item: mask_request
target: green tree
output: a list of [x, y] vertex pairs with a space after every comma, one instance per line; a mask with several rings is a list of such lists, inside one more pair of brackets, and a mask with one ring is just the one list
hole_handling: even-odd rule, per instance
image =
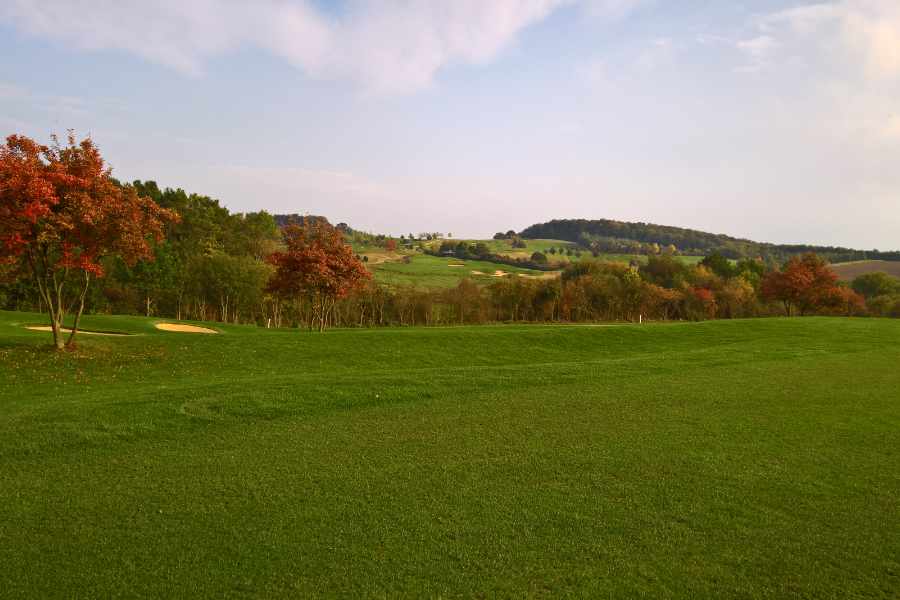
[[852, 289], [867, 299], [873, 298], [879, 296], [900, 293], [900, 280], [882, 272], [865, 273], [857, 277], [853, 281], [851, 285]]

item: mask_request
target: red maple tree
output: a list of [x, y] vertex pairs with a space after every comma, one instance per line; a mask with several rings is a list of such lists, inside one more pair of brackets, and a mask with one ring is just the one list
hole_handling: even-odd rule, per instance
[[825, 260], [812, 252], [799, 257], [793, 257], [778, 271], [772, 271], [765, 276], [761, 284], [761, 292], [764, 299], [782, 302], [788, 317], [792, 315], [795, 308], [799, 310], [801, 316], [820, 309], [832, 307], [844, 299], [837, 286], [838, 277]]
[[345, 244], [342, 233], [326, 222], [317, 220], [300, 225], [290, 225], [284, 229], [283, 234], [287, 248], [284, 252], [273, 253], [268, 260], [276, 269], [268, 284], [268, 291], [281, 298], [309, 299], [312, 310], [309, 326], [324, 331], [337, 301], [359, 288], [371, 275], [349, 246]]
[[[148, 198], [139, 196], [132, 186], [121, 186], [113, 179], [98, 150], [89, 138], [78, 142], [70, 132], [64, 145], [54, 135], [50, 146], [41, 145], [24, 136], [10, 135], [0, 150], [0, 262], [13, 266], [19, 274], [33, 280], [48, 311], [55, 347], [60, 349], [73, 343], [91, 279], [104, 276], [103, 259], [116, 254], [129, 264], [153, 258], [151, 240], [161, 241], [165, 222], [178, 219], [176, 214], [161, 208]], [[68, 340], [63, 343], [63, 319], [74, 310], [74, 320]]]

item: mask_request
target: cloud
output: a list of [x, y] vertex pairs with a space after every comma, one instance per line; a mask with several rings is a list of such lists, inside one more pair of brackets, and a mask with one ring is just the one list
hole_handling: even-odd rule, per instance
[[841, 0], [835, 3], [807, 5], [768, 14], [759, 19], [758, 26], [764, 37], [776, 36], [784, 40], [800, 40], [831, 52], [841, 58], [849, 59], [855, 65], [862, 64], [869, 79], [892, 79], [900, 76], [900, 4], [895, 0]]
[[881, 133], [884, 139], [891, 141], [900, 141], [900, 115], [892, 115], [883, 126]]
[[452, 2], [433, 2], [426, 0], [352, 0], [340, 14], [327, 14], [308, 0], [257, 0], [251, 3], [240, 0], [92, 0], [10, 0], [0, 11], [0, 19], [10, 22], [27, 32], [89, 50], [120, 49], [193, 76], [202, 73], [206, 60], [245, 47], [263, 48], [316, 78], [351, 79], [372, 92], [410, 92], [430, 86], [437, 72], [452, 64], [486, 64], [514, 41], [519, 32], [574, 0], [456, 0]]
[[763, 34], [749, 39], [737, 41], [734, 45], [738, 50], [746, 55], [749, 60], [748, 63], [734, 69], [738, 72], [749, 73], [755, 73], [760, 71], [769, 65], [770, 58], [780, 46], [779, 42], [773, 37], [767, 34]]
[[768, 35], [761, 35], [751, 39], [738, 41], [736, 44], [737, 48], [745, 52], [753, 58], [759, 60], [765, 58], [778, 47], [778, 42], [772, 37]]
[[618, 20], [626, 17], [643, 5], [649, 4], [649, 0], [587, 0], [584, 4], [586, 10], [589, 15], [599, 17], [608, 20]]

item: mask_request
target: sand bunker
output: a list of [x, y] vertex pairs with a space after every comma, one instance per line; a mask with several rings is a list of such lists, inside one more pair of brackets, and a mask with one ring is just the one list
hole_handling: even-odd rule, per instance
[[198, 326], [181, 324], [167, 323], [159, 323], [155, 325], [157, 329], [170, 332], [196, 333], [205, 334], [217, 334], [218, 332], [212, 329]]
[[448, 264], [448, 267], [452, 267], [457, 268], [464, 267], [467, 265], [463, 264]]
[[471, 273], [473, 275], [482, 276], [486, 274], [482, 272], [477, 270], [472, 270]]
[[[104, 336], [126, 336], [131, 335], [126, 333], [101, 332], [89, 331], [79, 329], [77, 334]], [[28, 326], [25, 328], [33, 331], [52, 332], [52, 328], [49, 326]], [[62, 328], [61, 331], [65, 333], [71, 333], [71, 329], [67, 328]]]
[[504, 271], [500, 270], [496, 270], [492, 276], [495, 277], [505, 277], [508, 273]]

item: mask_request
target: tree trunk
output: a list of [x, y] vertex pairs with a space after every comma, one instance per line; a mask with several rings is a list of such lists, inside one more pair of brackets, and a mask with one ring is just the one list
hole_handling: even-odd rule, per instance
[[78, 310], [75, 314], [72, 330], [66, 343], [66, 346], [72, 346], [75, 337], [78, 330], [79, 321], [84, 309], [86, 294], [89, 286], [90, 276], [88, 272], [84, 272], [84, 283], [80, 294]]

